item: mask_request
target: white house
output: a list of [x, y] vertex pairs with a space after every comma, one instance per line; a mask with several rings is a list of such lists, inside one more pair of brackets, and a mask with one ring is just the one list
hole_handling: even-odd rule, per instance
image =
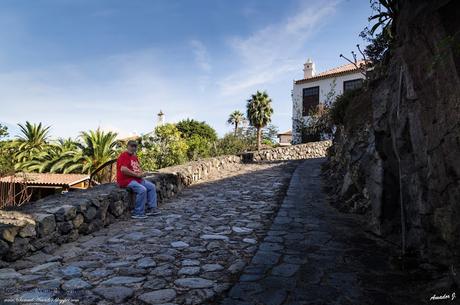
[[314, 64], [309, 58], [304, 65], [304, 78], [299, 80], [294, 81], [292, 93], [293, 110], [292, 141], [295, 144], [305, 142], [305, 138], [303, 137], [301, 132], [302, 126], [307, 120], [309, 112], [321, 103], [332, 103], [335, 99], [335, 97], [341, 94], [345, 91], [355, 89], [361, 87], [365, 78], [360, 67], [365, 63], [359, 60], [355, 65], [350, 63], [316, 74]]

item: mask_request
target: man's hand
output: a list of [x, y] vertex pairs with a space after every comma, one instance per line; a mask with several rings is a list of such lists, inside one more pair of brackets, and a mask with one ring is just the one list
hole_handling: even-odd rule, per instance
[[134, 177], [137, 178], [142, 178], [146, 176], [146, 173], [140, 172], [135, 172], [131, 170], [124, 166], [122, 166], [120, 170], [121, 170], [122, 173], [128, 176]]

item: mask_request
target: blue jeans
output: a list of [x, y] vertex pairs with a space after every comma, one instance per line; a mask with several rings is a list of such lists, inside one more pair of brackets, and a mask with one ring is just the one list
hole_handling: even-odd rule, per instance
[[141, 183], [134, 180], [129, 183], [127, 187], [133, 191], [136, 194], [135, 205], [133, 212], [134, 215], [145, 215], [145, 207], [146, 203], [149, 208], [157, 208], [157, 201], [156, 188], [154, 184], [149, 181], [142, 179]]

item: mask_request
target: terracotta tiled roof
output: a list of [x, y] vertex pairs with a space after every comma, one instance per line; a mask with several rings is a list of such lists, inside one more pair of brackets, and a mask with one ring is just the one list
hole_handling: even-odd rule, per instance
[[[307, 83], [312, 81], [326, 78], [333, 77], [346, 74], [358, 72], [359, 70], [355, 65], [350, 63], [350, 64], [343, 65], [317, 74], [314, 76], [310, 78], [303, 79], [295, 81], [295, 84]], [[365, 64], [366, 63], [362, 60], [355, 63], [359, 67]]]
[[283, 132], [277, 134], [280, 135], [292, 135], [292, 130], [290, 130]]
[[65, 186], [71, 186], [78, 183], [90, 179], [89, 175], [77, 174], [62, 174], [40, 173], [16, 173], [15, 175], [11, 175], [0, 178], [0, 182], [26, 183], [30, 185], [42, 185]]

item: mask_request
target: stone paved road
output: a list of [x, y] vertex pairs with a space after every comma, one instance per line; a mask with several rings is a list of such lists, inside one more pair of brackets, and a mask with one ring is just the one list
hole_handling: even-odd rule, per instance
[[366, 233], [362, 224], [353, 216], [340, 213], [328, 204], [321, 189], [320, 166], [322, 159], [311, 159], [303, 162], [296, 170], [292, 178], [287, 195], [267, 235], [249, 264], [245, 268], [237, 284], [233, 286], [225, 299], [221, 300], [221, 305], [300, 305], [343, 304], [395, 305], [424, 304], [428, 302], [430, 294], [423, 288], [428, 279], [426, 274], [418, 272], [409, 272], [404, 274], [392, 266], [389, 258], [395, 249]]
[[257, 245], [264, 236], [282, 200], [283, 193], [298, 162], [293, 161], [281, 163], [244, 165], [240, 171], [222, 173], [213, 181], [192, 186], [162, 206], [162, 215], [150, 218], [145, 221], [122, 221], [93, 234], [81, 238], [75, 242], [63, 245], [49, 253], [40, 253], [14, 263], [10, 268], [0, 270], [1, 300], [14, 297], [24, 299], [50, 298], [71, 299], [63, 304], [199, 304], [213, 299], [229, 288], [241, 271], [257, 250]]

